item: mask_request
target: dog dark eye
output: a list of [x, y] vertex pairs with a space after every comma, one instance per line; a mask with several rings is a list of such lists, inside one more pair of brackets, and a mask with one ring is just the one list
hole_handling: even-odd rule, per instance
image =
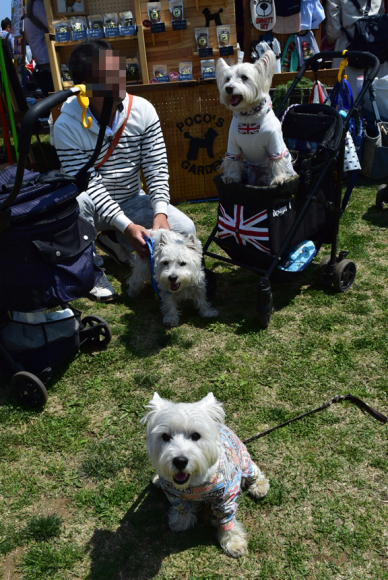
[[164, 261], [163, 264], [164, 266], [168, 266], [169, 264], [169, 262], [168, 261]]
[[182, 267], [184, 267], [186, 264], [186, 262], [181, 262], [180, 265]]
[[162, 438], [165, 442], [169, 442], [171, 440], [171, 436], [167, 435], [169, 434], [164, 433], [162, 436]]
[[227, 77], [226, 80], [227, 83], [230, 82], [231, 78], [229, 77]]
[[201, 438], [200, 434], [195, 432], [191, 436], [191, 438], [193, 441], [197, 441]]
[[244, 82], [248, 80], [248, 77], [244, 75], [242, 75], [241, 78]]

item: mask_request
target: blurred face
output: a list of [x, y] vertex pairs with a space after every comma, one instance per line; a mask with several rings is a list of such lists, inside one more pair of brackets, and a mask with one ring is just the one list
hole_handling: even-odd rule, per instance
[[123, 99], [126, 95], [126, 68], [125, 57], [120, 56], [117, 51], [106, 51], [102, 50], [98, 52], [98, 56], [93, 56], [91, 82], [87, 83], [87, 89], [92, 91], [93, 96], [107, 96], [107, 92], [115, 98]]

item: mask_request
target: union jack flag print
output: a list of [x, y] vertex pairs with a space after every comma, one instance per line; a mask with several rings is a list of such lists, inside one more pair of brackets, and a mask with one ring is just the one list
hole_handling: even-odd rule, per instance
[[238, 133], [241, 134], [247, 134], [247, 135], [251, 134], [255, 134], [259, 133], [260, 129], [260, 123], [244, 124], [239, 123], [238, 126]]
[[244, 207], [240, 205], [234, 205], [234, 217], [229, 216], [221, 204], [219, 205], [220, 212], [218, 220], [219, 231], [218, 233], [220, 240], [233, 235], [238, 245], [247, 245], [247, 241], [263, 252], [269, 254], [271, 250], [260, 242], [269, 241], [269, 232], [268, 228], [254, 227], [259, 223], [263, 222], [268, 219], [267, 209], [244, 220]]

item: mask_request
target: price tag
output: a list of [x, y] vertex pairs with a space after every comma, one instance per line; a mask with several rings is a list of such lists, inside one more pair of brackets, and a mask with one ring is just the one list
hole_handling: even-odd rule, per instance
[[173, 31], [186, 30], [187, 28], [187, 22], [186, 20], [183, 20], [179, 21], [172, 21], [172, 27]]
[[118, 27], [109, 27], [111, 28], [106, 27], [105, 30], [105, 37], [108, 38], [112, 37], [116, 37], [120, 36], [120, 28]]
[[87, 31], [85, 30], [81, 31], [73, 31], [72, 34], [72, 40], [75, 41], [81, 41], [87, 38]]
[[71, 40], [70, 33], [71, 32], [64, 32], [62, 33], [56, 33], [55, 35], [55, 39], [57, 43], [69, 42]]
[[233, 46], [229, 46], [225, 47], [220, 47], [219, 49], [219, 53], [220, 57], [234, 55], [234, 51]]
[[88, 38], [94, 39], [98, 38], [102, 38], [104, 37], [104, 33], [103, 29], [88, 29]]
[[157, 82], [162, 83], [166, 82], [170, 82], [170, 77], [167, 75], [163, 75], [165, 76], [161, 76], [156, 78]]
[[151, 25], [151, 32], [154, 33], [164, 33], [165, 31], [165, 23], [163, 22], [159, 22], [161, 23], [156, 23]]
[[180, 74], [178, 77], [178, 81], [189, 81], [193, 80], [192, 74]]
[[136, 35], [137, 31], [136, 29], [136, 25], [132, 25], [128, 26], [121, 26], [121, 36], [129, 36]]
[[211, 71], [213, 72], [203, 72], [202, 77], [204, 79], [214, 79], [215, 77], [215, 71]]
[[205, 57], [209, 57], [213, 56], [213, 48], [209, 47], [207, 48], [199, 48], [198, 51], [198, 56], [202, 58]]

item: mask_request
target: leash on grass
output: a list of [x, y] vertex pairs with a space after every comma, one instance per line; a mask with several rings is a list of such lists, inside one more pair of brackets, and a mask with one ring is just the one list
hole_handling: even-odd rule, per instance
[[383, 424], [387, 423], [387, 417], [378, 411], [374, 409], [357, 397], [350, 394], [339, 396], [335, 396], [324, 404], [317, 408], [304, 413], [294, 418], [244, 440], [243, 443], [246, 444], [263, 437], [276, 430], [286, 426], [307, 416], [321, 411], [328, 408], [333, 404], [345, 401], [349, 401], [362, 410], [368, 413], [374, 418]]

